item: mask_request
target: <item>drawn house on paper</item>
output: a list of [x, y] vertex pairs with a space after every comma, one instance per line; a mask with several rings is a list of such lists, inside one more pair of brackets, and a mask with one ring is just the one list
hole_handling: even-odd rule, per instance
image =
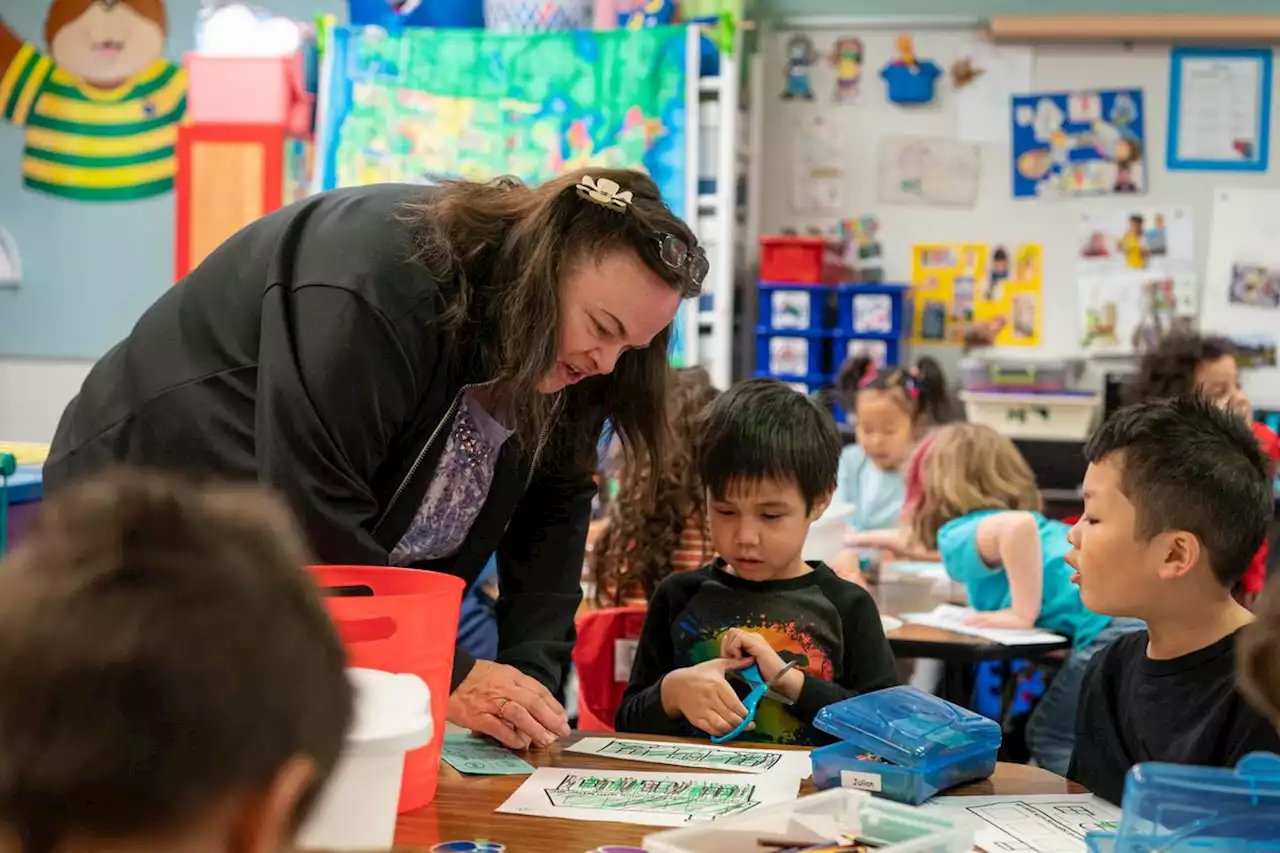
[[630, 777], [602, 777], [567, 774], [554, 789], [545, 789], [552, 807], [564, 808], [653, 812], [683, 814], [693, 818], [713, 819], [742, 813], [758, 805], [755, 786], [748, 784], [722, 784], [709, 779], [690, 782], [667, 780], [643, 780]]
[[633, 760], [664, 761], [727, 769], [740, 769], [745, 768], [765, 770], [771, 769], [779, 763], [781, 757], [776, 753], [759, 751], [710, 749], [677, 744], [616, 740], [612, 740], [598, 750], [598, 754]]

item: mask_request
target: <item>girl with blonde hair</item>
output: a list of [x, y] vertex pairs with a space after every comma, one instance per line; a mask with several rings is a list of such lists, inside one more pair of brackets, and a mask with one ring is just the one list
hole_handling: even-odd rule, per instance
[[989, 427], [968, 423], [943, 426], [923, 452], [916, 494], [907, 494], [913, 534], [922, 546], [938, 551], [950, 577], [965, 586], [971, 606], [978, 612], [967, 621], [974, 627], [993, 629], [1042, 629], [1070, 637], [1074, 649], [1034, 711], [1026, 729], [1028, 746], [1036, 763], [1062, 776], [1067, 772], [1074, 747], [1076, 707], [1084, 674], [1092, 655], [1119, 636], [1142, 627], [1142, 622], [1112, 618], [1089, 612], [1081, 601], [1073, 569], [1067, 564], [1069, 526], [1042, 516], [1042, 500], [1031, 470], [1012, 442]]

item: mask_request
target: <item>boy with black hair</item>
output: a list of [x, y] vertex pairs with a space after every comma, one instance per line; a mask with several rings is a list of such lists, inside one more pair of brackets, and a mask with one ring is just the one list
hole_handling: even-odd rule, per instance
[[155, 475], [119, 472], [76, 485], [45, 503], [37, 522], [0, 569], [0, 848], [28, 853], [96, 853], [276, 853], [293, 849], [293, 838], [338, 760], [353, 707], [343, 648], [306, 568], [306, 553], [290, 517], [275, 500], [252, 488], [196, 488]]
[[768, 697], [760, 703], [749, 738], [771, 742], [814, 745], [832, 741], [811, 725], [816, 712], [830, 703], [896, 684], [894, 661], [874, 601], [863, 588], [843, 580], [821, 562], [806, 563], [801, 556], [810, 525], [830, 505], [842, 446], [833, 420], [812, 401], [776, 380], [751, 380], [734, 386], [706, 409], [695, 457], [709, 500], [709, 528], [718, 561], [697, 571], [672, 574], [662, 581], [650, 602], [630, 680], [616, 717], [617, 731], [675, 735], [728, 734], [747, 714], [728, 675], [754, 661], [774, 690], [792, 705]]
[[1150, 761], [1229, 767], [1247, 753], [1258, 750], [1280, 752], [1280, 738], [1273, 727], [1246, 704], [1235, 687], [1235, 644], [1239, 631], [1254, 619], [1230, 594], [1264, 538], [1273, 511], [1269, 467], [1244, 420], [1200, 397], [1143, 403], [1117, 412], [1089, 439], [1084, 452], [1090, 463], [1084, 482], [1084, 514], [1071, 532], [1067, 562], [1077, 570], [1082, 602], [1096, 613], [1145, 620], [1149, 629], [1124, 636], [1095, 656], [1085, 677], [1078, 710], [1076, 749], [1070, 776], [1101, 797], [1119, 804], [1126, 774], [1133, 764]]

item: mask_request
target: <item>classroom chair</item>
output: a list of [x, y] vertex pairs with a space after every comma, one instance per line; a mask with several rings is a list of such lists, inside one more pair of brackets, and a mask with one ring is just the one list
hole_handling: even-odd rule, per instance
[[641, 605], [594, 610], [584, 613], [577, 619], [577, 639], [572, 654], [573, 663], [577, 670], [579, 683], [578, 710], [578, 729], [585, 731], [614, 731], [614, 719], [630, 676], [631, 667], [647, 608]]

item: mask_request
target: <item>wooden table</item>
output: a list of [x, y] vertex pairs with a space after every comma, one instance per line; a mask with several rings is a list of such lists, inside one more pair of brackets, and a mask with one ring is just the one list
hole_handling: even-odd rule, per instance
[[[628, 824], [562, 820], [493, 813], [525, 780], [525, 776], [464, 776], [443, 763], [437, 797], [430, 806], [399, 818], [396, 841], [398, 848], [426, 851], [439, 842], [480, 839], [502, 843], [510, 853], [587, 853], [605, 845], [639, 845], [644, 837], [660, 829]], [[1084, 788], [1043, 770], [1023, 765], [999, 764], [993, 778], [952, 790], [949, 794], [972, 795], [1049, 794], [1084, 793]], [[684, 768], [639, 764], [576, 754], [563, 754], [563, 747], [590, 733], [576, 733], [562, 743], [545, 750], [529, 750], [521, 756], [536, 767], [695, 772]], [[801, 794], [814, 792], [810, 782], [803, 783]], [[628, 739], [671, 740], [628, 735]]]

